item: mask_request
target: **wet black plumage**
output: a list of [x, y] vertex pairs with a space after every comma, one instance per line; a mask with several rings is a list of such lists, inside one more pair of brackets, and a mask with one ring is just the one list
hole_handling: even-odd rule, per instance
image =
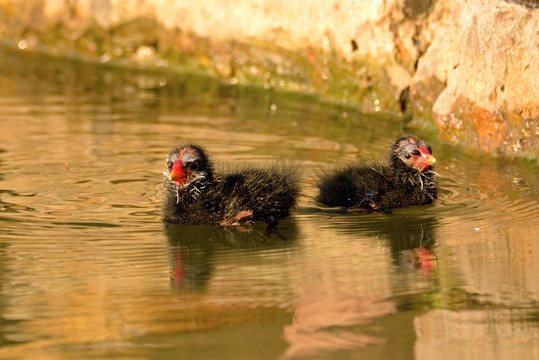
[[331, 207], [342, 206], [349, 210], [362, 212], [379, 211], [402, 207], [427, 204], [432, 202], [437, 195], [437, 185], [434, 178], [436, 174], [431, 168], [436, 161], [428, 144], [408, 135], [397, 140], [392, 147], [388, 162], [384, 164], [359, 164], [349, 165], [322, 175], [318, 182], [319, 194], [316, 200]]
[[215, 171], [212, 163], [200, 146], [194, 145], [184, 145], [176, 148], [170, 153], [167, 159], [167, 169], [164, 185], [165, 191], [162, 211], [164, 220], [171, 223], [237, 225], [254, 222], [265, 222], [272, 226], [276, 225], [280, 219], [289, 215], [296, 202], [296, 198], [299, 193], [298, 178], [297, 170], [292, 165], [274, 164], [262, 169], [251, 168], [226, 174], [222, 171]]

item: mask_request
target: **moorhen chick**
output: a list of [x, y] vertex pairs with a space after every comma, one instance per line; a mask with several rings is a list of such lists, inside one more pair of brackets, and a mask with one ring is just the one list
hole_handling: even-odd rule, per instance
[[195, 145], [183, 145], [172, 150], [168, 156], [166, 162], [168, 169], [164, 174], [167, 178], [164, 183], [165, 192], [162, 209], [163, 215], [163, 220], [171, 223], [192, 224], [207, 224], [238, 225], [255, 222], [265, 222], [272, 227], [276, 226], [280, 219], [289, 215], [296, 202], [296, 198], [299, 193], [298, 176], [296, 169], [289, 165], [273, 164], [264, 169], [256, 169], [252, 168], [227, 174], [215, 171], [212, 164], [202, 147]]
[[393, 145], [387, 164], [350, 165], [332, 172], [322, 174], [318, 182], [319, 194], [316, 200], [331, 207], [342, 206], [353, 212], [364, 212], [381, 211], [396, 208], [431, 203], [437, 195], [437, 185], [434, 179], [435, 173], [432, 168], [436, 161], [429, 144], [410, 136], [399, 138]]

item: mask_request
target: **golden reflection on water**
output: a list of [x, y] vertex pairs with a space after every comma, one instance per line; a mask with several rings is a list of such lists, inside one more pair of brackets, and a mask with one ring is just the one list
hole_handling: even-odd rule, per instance
[[292, 283], [294, 291], [292, 308], [294, 309], [293, 323], [284, 329], [284, 336], [290, 345], [284, 355], [285, 359], [344, 349], [351, 350], [371, 344], [382, 344], [386, 341], [385, 337], [368, 335], [357, 331], [357, 326], [371, 323], [374, 318], [385, 316], [396, 311], [395, 303], [387, 299], [391, 296], [390, 283], [391, 268], [387, 267], [387, 254], [379, 251], [360, 238], [340, 238], [335, 229], [320, 227], [313, 220], [306, 222], [302, 233], [306, 254], [296, 260], [298, 272], [294, 275]]
[[[140, 77], [101, 69], [28, 62], [26, 70], [8, 56], [0, 66], [0, 228], [0, 358], [60, 359], [65, 358], [248, 358], [431, 358], [534, 358], [539, 353], [537, 309], [539, 294], [539, 208], [537, 167], [523, 162], [497, 159], [461, 152], [433, 140], [441, 186], [440, 199], [432, 206], [397, 210], [390, 214], [346, 215], [334, 209], [320, 209], [314, 202], [314, 174], [322, 168], [361, 157], [380, 159], [395, 136], [403, 132], [400, 123], [350, 113], [345, 120], [338, 115], [343, 111], [305, 98], [289, 99], [289, 94], [247, 91], [232, 97], [230, 89], [211, 82], [168, 79], [160, 89], [137, 88]], [[192, 226], [163, 226], [159, 219], [159, 184], [167, 151], [179, 142], [202, 142], [221, 166], [247, 161], [259, 164], [285, 156], [297, 161], [305, 175], [303, 193], [295, 216], [282, 222], [277, 232], [267, 232], [263, 226], [234, 229]], [[276, 102], [278, 111], [267, 111]]]

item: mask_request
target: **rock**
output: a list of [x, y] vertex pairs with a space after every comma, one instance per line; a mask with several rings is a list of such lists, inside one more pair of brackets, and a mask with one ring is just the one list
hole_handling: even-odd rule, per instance
[[539, 10], [529, 4], [525, 5], [498, 0], [485, 1], [484, 0], [459, 1], [449, 21], [437, 34], [428, 50], [420, 60], [412, 81], [410, 96], [415, 116], [423, 116], [430, 111], [427, 105], [433, 102], [432, 115], [435, 124], [443, 139], [468, 145], [488, 152], [509, 155], [525, 155], [535, 157], [539, 155], [539, 40]]
[[320, 94], [324, 98], [357, 106], [365, 112], [412, 110], [415, 123], [433, 122], [444, 140], [460, 143], [493, 153], [537, 157], [539, 129], [539, 2], [535, 0], [339, 0], [332, 1], [238, 0], [233, 2], [188, 0], [85, 0], [73, 1], [39, 0], [28, 1], [0, 0], [0, 39], [9, 41], [21, 50], [47, 50], [57, 55], [75, 53], [102, 64], [126, 59], [141, 67], [166, 66], [207, 71], [230, 82], [258, 84], [266, 88], [277, 87]]

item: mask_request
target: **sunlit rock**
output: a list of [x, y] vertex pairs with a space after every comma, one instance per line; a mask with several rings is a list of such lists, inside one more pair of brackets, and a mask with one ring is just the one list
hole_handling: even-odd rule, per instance
[[359, 107], [363, 112], [414, 115], [411, 127], [429, 128], [433, 121], [442, 138], [493, 153], [530, 156], [538, 156], [539, 83], [535, 80], [539, 77], [539, 5], [536, 0], [344, 0], [331, 1], [241, 0], [231, 2], [216, 0], [199, 1], [137, 0], [68, 1], [42, 0], [23, 2], [17, 0], [0, 0], [0, 38], [9, 39], [21, 50], [31, 50], [35, 45], [56, 55], [77, 54], [104, 63], [126, 60], [145, 67], [169, 65], [171, 69], [201, 70], [232, 83], [257, 84], [265, 88], [276, 88], [320, 94], [323, 98]]
[[[435, 125], [444, 139], [465, 144], [493, 153], [538, 155], [539, 95], [539, 62], [535, 61], [539, 58], [539, 10], [513, 2], [499, 1], [473, 1], [459, 2], [449, 22], [440, 30], [425, 54], [419, 61], [411, 89], [412, 103], [432, 103], [432, 113]], [[421, 116], [424, 111], [416, 106], [415, 113]]]

